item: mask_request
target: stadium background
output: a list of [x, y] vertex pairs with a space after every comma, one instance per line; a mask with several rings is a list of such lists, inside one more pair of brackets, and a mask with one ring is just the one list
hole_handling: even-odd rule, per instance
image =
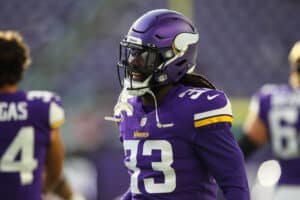
[[[118, 138], [116, 127], [112, 124], [103, 120], [105, 115], [110, 115], [120, 89], [117, 78], [116, 69], [116, 62], [118, 55], [119, 42], [135, 19], [148, 10], [159, 8], [171, 8], [183, 12], [190, 17], [198, 28], [200, 33], [200, 47], [197, 71], [202, 73], [215, 83], [218, 88], [224, 90], [232, 101], [235, 118], [233, 129], [237, 139], [240, 135], [240, 128], [245, 116], [250, 96], [262, 85], [266, 83], [281, 83], [287, 81], [288, 73], [287, 55], [292, 44], [300, 38], [300, 0], [294, 0], [225, 0], [155, 0], [147, 1], [125, 0], [48, 0], [44, 1], [32, 0], [0, 0], [0, 29], [11, 29], [20, 31], [30, 45], [33, 62], [26, 75], [26, 79], [22, 83], [22, 88], [39, 90], [45, 89], [54, 91], [61, 95], [67, 113], [67, 121], [63, 128], [63, 135], [67, 156], [65, 170], [66, 175], [72, 183], [74, 188], [86, 195], [88, 200], [110, 200], [126, 190], [128, 178], [125, 169], [122, 164], [122, 151]], [[264, 160], [269, 159], [269, 149], [265, 148], [247, 164], [253, 196], [253, 199], [272, 199], [273, 187], [257, 185], [256, 171], [260, 163]], [[262, 196], [260, 190], [265, 191]]]

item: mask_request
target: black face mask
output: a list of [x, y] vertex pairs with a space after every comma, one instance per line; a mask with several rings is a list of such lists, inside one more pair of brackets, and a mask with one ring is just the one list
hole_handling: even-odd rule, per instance
[[121, 42], [120, 44], [120, 48], [119, 63], [121, 63], [125, 67], [133, 68], [141, 73], [148, 73], [152, 72], [157, 69], [157, 68], [163, 61], [162, 57], [158, 49], [154, 47], [137, 45], [125, 42]]
[[122, 86], [122, 81], [125, 78], [129, 78], [130, 80], [143, 81], [152, 74], [158, 71], [158, 67], [163, 63], [163, 58], [160, 53], [159, 49], [151, 46], [143, 46], [129, 43], [123, 40], [120, 44], [119, 60], [117, 65], [118, 69], [119, 80]]
[[158, 53], [152, 50], [139, 49], [133, 48], [129, 48], [128, 51], [127, 55], [128, 55], [127, 61], [128, 65], [133, 71], [133, 72], [137, 72], [143, 75], [148, 76], [153, 73], [162, 62], [161, 58]]

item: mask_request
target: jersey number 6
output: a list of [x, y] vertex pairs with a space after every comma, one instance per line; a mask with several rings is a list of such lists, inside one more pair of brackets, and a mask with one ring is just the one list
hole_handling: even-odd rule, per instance
[[[272, 137], [272, 143], [274, 151], [279, 157], [285, 159], [289, 159], [297, 157], [299, 157], [299, 133], [297, 132], [298, 112], [297, 108], [291, 107], [289, 108], [285, 108], [275, 109], [271, 111], [269, 116], [270, 122], [270, 127], [273, 134]], [[284, 120], [285, 124], [283, 126], [283, 122]]]

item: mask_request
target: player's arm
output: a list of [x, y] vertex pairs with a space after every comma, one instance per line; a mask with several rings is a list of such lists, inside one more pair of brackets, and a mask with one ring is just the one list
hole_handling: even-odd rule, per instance
[[62, 175], [55, 187], [53, 191], [53, 193], [57, 195], [65, 200], [72, 200], [73, 194], [71, 187], [69, 183], [65, 177], [63, 176]]
[[63, 167], [64, 155], [64, 149], [60, 134], [60, 132], [58, 128], [54, 129], [52, 129], [50, 138], [50, 142], [49, 147], [48, 147], [45, 161], [44, 174], [44, 183], [43, 188], [44, 192], [49, 192], [54, 190], [59, 182], [62, 176]]
[[244, 155], [245, 159], [246, 159], [262, 145], [266, 143], [268, 139], [267, 129], [264, 123], [258, 115], [257, 113], [253, 112], [249, 112], [248, 116], [246, 118], [243, 129], [243, 133], [244, 133], [239, 141], [239, 145]]
[[222, 190], [226, 200], [238, 199], [241, 200], [249, 200], [250, 198], [249, 190], [244, 163], [243, 155], [231, 132], [229, 123], [218, 123], [208, 127], [197, 130], [197, 133], [194, 139], [196, 152], [205, 163], [207, 167], [216, 180], [218, 184]]
[[243, 152], [245, 159], [246, 159], [262, 145], [266, 143], [268, 140], [268, 135], [266, 126], [264, 122], [260, 116], [260, 113], [262, 108], [261, 103], [262, 105], [263, 98], [259, 94], [261, 93], [258, 93], [251, 98], [251, 100], [248, 114], [244, 123], [243, 130], [243, 134], [240, 140], [239, 141], [239, 145], [241, 149]]
[[64, 111], [62, 107], [58, 98], [54, 101], [49, 104], [49, 117], [48, 122], [51, 129], [50, 142], [49, 147], [48, 145], [47, 153], [45, 161], [44, 176], [44, 192], [50, 192], [54, 193], [65, 200], [69, 200], [72, 199], [72, 192], [71, 188], [69, 184], [63, 175], [64, 151], [64, 146], [61, 138], [60, 129], [61, 126], [64, 122], [65, 118]]
[[223, 192], [226, 200], [249, 200], [250, 197], [243, 156], [241, 151], [230, 129], [233, 120], [231, 106], [230, 102], [224, 93], [219, 92], [216, 94], [212, 93], [207, 95], [206, 107], [211, 109], [204, 112], [194, 113], [194, 136], [192, 140], [195, 146], [195, 149], [201, 160], [206, 164], [207, 168], [214, 178], [215, 178]]

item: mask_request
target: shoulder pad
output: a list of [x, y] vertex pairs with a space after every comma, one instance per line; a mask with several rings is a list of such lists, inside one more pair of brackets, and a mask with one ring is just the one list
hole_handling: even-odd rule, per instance
[[252, 96], [249, 105], [249, 111], [252, 113], [259, 113], [260, 107], [260, 102], [265, 98], [268, 96], [272, 95], [272, 94], [280, 89], [280, 86], [275, 84], [265, 84]]
[[222, 91], [211, 89], [204, 89], [198, 90], [195, 88], [197, 94], [195, 94], [191, 95], [192, 102], [190, 102], [194, 113], [193, 117], [194, 119], [194, 127], [198, 128], [204, 126], [216, 123], [223, 122], [230, 122], [230, 124], [233, 120], [231, 105], [230, 101]]
[[261, 87], [261, 91], [268, 92], [269, 92], [273, 89], [276, 88], [276, 85], [274, 84], [267, 83], [269, 84], [265, 84]]
[[42, 104], [48, 112], [47, 117], [47, 121], [48, 125], [52, 128], [58, 128], [64, 123], [65, 119], [64, 109], [63, 108], [61, 104], [61, 100], [59, 96], [56, 94], [52, 92], [48, 91], [28, 91], [27, 94], [27, 99], [30, 101], [38, 100], [42, 102]]
[[199, 99], [202, 94], [206, 92], [211, 90], [212, 89], [204, 88], [199, 88], [189, 87], [191, 88], [187, 88], [178, 95], [179, 98], [187, 98], [192, 100], [196, 100]]
[[261, 94], [259, 95], [268, 95], [276, 93], [280, 91], [281, 92], [283, 92], [287, 90], [288, 86], [287, 84], [266, 84], [262, 86], [258, 92], [259, 93]]
[[289, 93], [290, 89], [290, 86], [287, 84], [264, 84], [251, 98], [251, 100], [249, 106], [249, 111], [253, 113], [259, 113], [261, 108], [260, 107], [268, 98], [273, 96], [276, 95], [276, 97], [281, 97], [279, 98], [285, 99], [286, 98], [286, 94]]
[[60, 101], [60, 97], [56, 94], [52, 92], [48, 91], [28, 91], [27, 94], [27, 99], [30, 100], [35, 100], [39, 99], [46, 103], [47, 103], [54, 99], [54, 100], [59, 101]]
[[65, 119], [64, 109], [56, 103], [55, 102], [51, 102], [50, 104], [49, 111], [49, 123], [51, 128], [58, 128], [64, 123]]

